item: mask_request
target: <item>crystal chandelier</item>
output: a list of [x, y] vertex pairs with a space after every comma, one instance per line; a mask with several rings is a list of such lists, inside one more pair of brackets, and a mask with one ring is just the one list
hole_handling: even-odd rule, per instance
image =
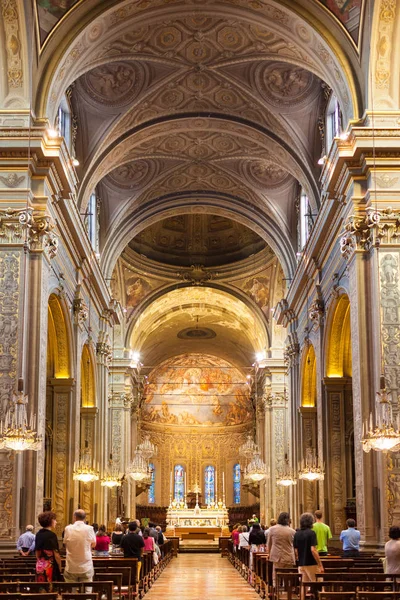
[[[13, 404], [7, 411], [5, 418], [0, 425], [0, 448], [13, 450], [17, 453], [26, 450], [31, 450], [38, 451], [42, 446], [42, 436], [37, 434], [36, 430], [36, 415], [32, 415], [28, 420], [27, 411], [28, 398], [21, 389], [16, 395], [13, 395]], [[21, 379], [18, 387], [22, 387]]]
[[372, 415], [370, 413], [370, 421], [363, 425], [363, 437], [361, 442], [364, 451], [368, 453], [371, 449], [384, 452], [396, 450], [400, 442], [399, 418], [397, 416], [397, 422], [395, 427], [393, 423], [392, 406], [385, 383], [385, 378], [381, 376], [381, 390], [377, 394], [377, 401], [376, 414], [377, 418], [375, 427], [373, 424]]
[[289, 487], [298, 483], [292, 471], [289, 466], [289, 462], [287, 454], [285, 456], [285, 464], [284, 468], [281, 473], [278, 473], [277, 476], [276, 484], [283, 487]]
[[302, 466], [299, 471], [298, 478], [301, 479], [311, 481], [320, 481], [324, 480], [324, 470], [323, 466], [318, 466], [318, 460], [315, 455], [313, 450], [311, 448], [307, 448], [306, 459], [302, 464]]
[[260, 452], [256, 451], [252, 459], [245, 469], [245, 479], [247, 479], [254, 482], [258, 482], [266, 478], [268, 474], [268, 470], [265, 463], [261, 458]]
[[138, 449], [145, 460], [147, 460], [151, 458], [152, 457], [157, 455], [157, 448], [150, 440], [150, 436], [146, 435], [143, 442], [139, 444]]
[[109, 460], [109, 468], [101, 480], [101, 486], [110, 488], [117, 487], [121, 487], [122, 483], [123, 474], [120, 473], [117, 467], [113, 466], [112, 453]]
[[239, 449], [239, 456], [250, 460], [254, 455], [254, 454], [258, 452], [258, 448], [257, 446], [250, 435], [248, 435], [245, 443], [240, 446]]
[[147, 463], [139, 449], [137, 449], [133, 460], [128, 470], [128, 474], [136, 481], [141, 481], [145, 480], [148, 476], [148, 467]]
[[73, 480], [80, 481], [87, 483], [99, 480], [99, 470], [93, 466], [92, 458], [89, 452], [88, 442], [86, 439], [85, 444], [85, 448], [78, 465], [76, 466], [74, 462], [73, 476]]

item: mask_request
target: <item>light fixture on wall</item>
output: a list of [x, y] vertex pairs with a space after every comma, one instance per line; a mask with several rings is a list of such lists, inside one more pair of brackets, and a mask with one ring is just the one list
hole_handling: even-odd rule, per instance
[[108, 469], [101, 480], [101, 486], [110, 488], [117, 487], [121, 487], [122, 483], [123, 474], [120, 473], [117, 467], [113, 465], [112, 454], [110, 454], [109, 465]]
[[387, 452], [397, 450], [400, 443], [399, 415], [397, 418], [396, 427], [393, 422], [392, 407], [390, 399], [390, 394], [386, 388], [385, 377], [381, 376], [381, 389], [376, 395], [376, 423], [374, 426], [371, 413], [369, 421], [363, 424], [363, 432], [362, 445], [363, 449], [367, 454], [371, 450]]
[[[0, 424], [0, 448], [12, 450], [18, 453], [25, 450], [31, 450], [38, 451], [42, 446], [42, 436], [37, 434], [36, 430], [36, 415], [32, 415], [28, 419], [27, 410], [28, 398], [21, 389], [13, 397], [13, 402], [11, 407], [7, 411], [4, 420]], [[19, 387], [22, 388], [22, 380], [19, 380]]]
[[254, 455], [252, 459], [249, 463], [245, 469], [244, 478], [256, 483], [260, 482], [268, 476], [268, 469], [261, 457], [261, 453], [257, 450]]
[[78, 465], [74, 464], [73, 475], [73, 480], [80, 481], [84, 483], [90, 483], [99, 480], [99, 469], [93, 466], [92, 458], [89, 449], [89, 444], [86, 438], [84, 449], [81, 455]]
[[306, 459], [302, 463], [300, 470], [299, 468], [298, 478], [303, 480], [312, 481], [320, 481], [324, 480], [324, 467], [318, 465], [318, 459], [313, 449], [311, 448], [307, 448], [306, 453]]
[[157, 447], [150, 441], [150, 437], [147, 433], [144, 438], [143, 442], [142, 442], [138, 445], [138, 449], [145, 460], [148, 460], [153, 457], [157, 455]]
[[135, 481], [141, 481], [145, 480], [148, 476], [149, 471], [147, 462], [144, 458], [140, 450], [136, 449], [134, 454], [135, 454], [134, 458], [130, 465], [128, 469], [128, 475]]

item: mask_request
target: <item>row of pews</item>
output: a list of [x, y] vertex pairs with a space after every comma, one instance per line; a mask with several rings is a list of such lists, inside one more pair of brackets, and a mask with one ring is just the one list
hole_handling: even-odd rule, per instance
[[317, 574], [317, 582], [304, 583], [296, 568], [278, 570], [276, 574], [276, 581], [273, 585], [273, 565], [268, 559], [268, 555], [264, 552], [250, 552], [249, 548], [243, 548], [234, 553], [231, 541], [228, 545], [228, 558], [233, 565], [262, 598], [270, 600], [298, 600], [302, 598], [309, 600], [400, 600], [400, 576], [388, 575], [383, 572], [383, 565], [379, 557], [366, 553], [357, 558], [343, 558], [339, 556], [330, 556], [321, 558], [324, 569], [324, 573]]
[[[158, 564], [154, 566], [152, 552], [144, 552], [142, 566], [138, 574], [138, 560], [133, 558], [109, 557], [93, 557], [94, 569], [95, 573], [93, 582], [79, 583], [53, 582], [49, 583], [43, 583], [37, 582], [35, 573], [36, 561], [34, 557], [5, 557], [0, 559], [0, 600], [127, 600], [137, 600], [145, 595], [173, 557], [173, 545], [170, 540], [160, 546], [161, 556]], [[66, 561], [62, 558], [62, 569]]]

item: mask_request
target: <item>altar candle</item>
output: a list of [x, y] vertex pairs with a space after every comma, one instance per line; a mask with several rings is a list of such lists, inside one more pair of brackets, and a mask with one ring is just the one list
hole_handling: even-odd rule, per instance
[[172, 470], [170, 473], [170, 496], [172, 496]]
[[222, 477], [222, 488], [223, 498], [225, 495], [225, 477], [224, 472], [223, 470]]
[[186, 472], [184, 472], [184, 487], [185, 499], [186, 501], [187, 491], [187, 485], [186, 476]]
[[215, 499], [216, 503], [218, 499], [217, 486], [218, 478], [217, 474], [217, 470], [215, 470]]

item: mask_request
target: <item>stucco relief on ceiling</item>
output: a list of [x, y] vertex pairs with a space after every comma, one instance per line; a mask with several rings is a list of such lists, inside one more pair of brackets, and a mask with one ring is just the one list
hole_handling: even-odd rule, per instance
[[187, 354], [174, 357], [164, 362], [150, 373], [144, 392], [144, 406], [142, 412], [143, 422], [158, 423], [172, 425], [185, 425], [207, 427], [240, 425], [251, 421], [253, 417], [253, 410], [250, 398], [250, 387], [247, 382], [245, 374], [221, 358], [203, 354]]

